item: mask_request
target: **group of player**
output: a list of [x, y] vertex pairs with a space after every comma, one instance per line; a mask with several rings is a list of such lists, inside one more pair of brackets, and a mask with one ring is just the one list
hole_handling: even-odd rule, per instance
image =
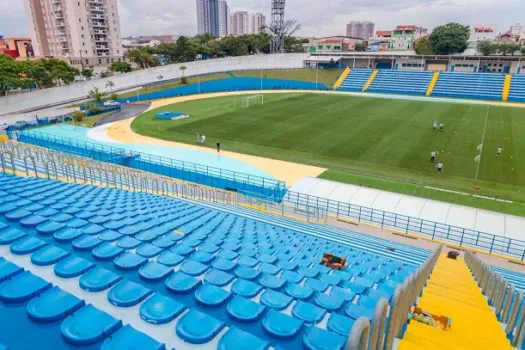
[[[431, 151], [430, 156], [430, 160], [432, 164], [434, 164], [436, 160], [436, 158], [439, 153], [438, 151]], [[438, 174], [441, 174], [444, 165], [442, 160], [440, 160], [437, 165], [437, 168]], [[432, 125], [433, 132], [434, 130], [435, 132], [438, 128], [438, 122], [434, 121]], [[439, 124], [439, 131], [443, 131], [445, 127], [445, 123], [441, 122]]]

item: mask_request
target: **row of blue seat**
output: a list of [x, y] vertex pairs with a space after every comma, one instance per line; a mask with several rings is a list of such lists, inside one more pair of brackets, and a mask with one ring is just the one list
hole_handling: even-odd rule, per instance
[[441, 72], [432, 93], [432, 96], [467, 98], [497, 100], [501, 100], [505, 76], [504, 74], [486, 73], [470, 73], [448, 72]]
[[429, 71], [414, 71], [392, 70], [379, 70], [378, 73], [367, 91], [371, 92], [394, 93], [420, 95], [425, 95], [433, 75], [433, 72]]
[[512, 77], [508, 100], [514, 102], [525, 102], [525, 75], [513, 75]]
[[[90, 292], [109, 290], [108, 301], [119, 308], [141, 304], [140, 317], [150, 323], [168, 322], [180, 316], [183, 310], [189, 310], [176, 323], [177, 336], [190, 343], [207, 343], [226, 327], [235, 330], [256, 344], [269, 344], [286, 347], [322, 348], [322, 344], [330, 344], [335, 348], [341, 348], [355, 319], [360, 316], [371, 318], [375, 304], [380, 297], [390, 298], [396, 285], [413, 271], [414, 266], [394, 260], [262, 222], [198, 206], [182, 201], [113, 189], [60, 183], [48, 180], [3, 176], [0, 185], [0, 193], [6, 202], [0, 206], [1, 221], [0, 244], [9, 244], [10, 253], [18, 255], [29, 254], [34, 266], [51, 265], [57, 278], [78, 278], [79, 287]], [[349, 268], [342, 272], [332, 271], [317, 264], [326, 250], [349, 257]], [[321, 328], [320, 321], [327, 318], [327, 325]]]
[[356, 68], [358, 69], [352, 69], [349, 75], [345, 79], [338, 90], [347, 91], [362, 91], [372, 72], [372, 69], [362, 69]]

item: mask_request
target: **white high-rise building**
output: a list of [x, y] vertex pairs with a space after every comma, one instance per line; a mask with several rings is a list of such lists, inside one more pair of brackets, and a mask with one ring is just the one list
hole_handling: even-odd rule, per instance
[[229, 7], [226, 1], [224, 0], [219, 0], [219, 36], [224, 37], [222, 36], [226, 36], [230, 34], [230, 12]]
[[250, 33], [253, 34], [257, 34], [262, 33], [263, 29], [266, 25], [265, 18], [264, 14], [260, 13], [251, 13], [250, 16]]
[[208, 33], [212, 34], [214, 36], [219, 36], [219, 0], [196, 0], [197, 10], [197, 14], [198, 34], [201, 35]]
[[242, 35], [249, 34], [250, 27], [249, 24], [249, 13], [245, 11], [240, 11], [233, 13], [231, 16], [231, 34], [234, 35]]
[[106, 65], [113, 61], [122, 59], [123, 53], [117, 0], [23, 0], [29, 18], [30, 30], [35, 56], [56, 57], [64, 57], [69, 59], [72, 64], [93, 65]]
[[375, 24], [371, 22], [359, 22], [351, 21], [347, 26], [347, 36], [350, 37], [366, 40], [373, 38], [375, 30]]

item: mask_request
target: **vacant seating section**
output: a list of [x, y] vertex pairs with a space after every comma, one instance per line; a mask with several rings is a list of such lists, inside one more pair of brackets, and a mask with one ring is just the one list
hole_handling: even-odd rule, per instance
[[515, 102], [525, 102], [525, 75], [513, 75], [512, 78], [510, 89], [509, 97], [508, 101]]
[[501, 101], [504, 82], [505, 78], [505, 74], [489, 73], [472, 73], [450, 72], [441, 72], [431, 96], [475, 99], [496, 100]]
[[357, 69], [352, 69], [350, 73], [341, 85], [339, 90], [346, 91], [361, 91], [369, 78], [371, 73], [372, 73], [372, 69], [365, 69], [355, 68]]
[[368, 90], [368, 92], [391, 93], [417, 95], [425, 95], [428, 87], [432, 79], [433, 75], [433, 71], [413, 71], [391, 70], [380, 70]]

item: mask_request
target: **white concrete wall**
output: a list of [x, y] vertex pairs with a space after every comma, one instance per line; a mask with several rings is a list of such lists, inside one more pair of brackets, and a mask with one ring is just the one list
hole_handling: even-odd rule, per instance
[[[182, 64], [171, 64], [107, 78], [94, 80], [58, 87], [3, 97], [0, 98], [0, 115], [15, 113], [30, 109], [42, 108], [53, 105], [87, 97], [89, 91], [96, 87], [105, 92], [110, 90], [106, 85], [106, 81], [112, 81], [115, 85], [114, 90], [123, 90], [150, 83], [159, 82], [157, 76], [162, 75], [164, 80], [180, 78], [181, 72], [179, 68]], [[183, 63], [186, 69], [184, 74], [187, 76], [223, 72], [239, 70], [272, 69], [283, 69], [302, 68], [304, 60], [309, 54], [278, 54], [274, 55], [257, 55], [227, 58]]]

